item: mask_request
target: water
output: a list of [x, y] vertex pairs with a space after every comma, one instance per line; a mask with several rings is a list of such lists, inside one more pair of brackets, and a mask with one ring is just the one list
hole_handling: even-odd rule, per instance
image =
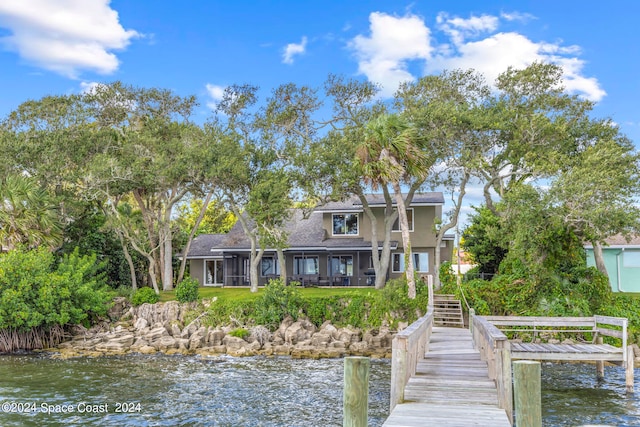
[[[285, 357], [217, 358], [202, 358], [195, 356], [128, 356], [61, 360], [32, 355], [28, 356], [0, 356], [0, 423], [1, 427], [18, 426], [284, 426], [342, 426], [343, 359], [306, 360]], [[372, 360], [370, 373], [369, 426], [380, 426], [388, 415], [390, 372], [390, 362], [386, 360]], [[70, 413], [54, 413], [65, 409], [75, 411]]]
[[601, 424], [615, 426], [636, 427], [640, 426], [640, 369], [635, 369], [635, 394], [627, 395], [625, 391], [625, 373], [624, 368], [613, 366], [605, 368], [605, 377], [603, 381], [597, 382], [595, 365], [589, 364], [557, 364], [543, 363], [542, 368], [542, 405], [543, 425], [558, 427]]
[[[0, 426], [274, 426], [342, 426], [343, 363], [342, 359], [302, 360], [284, 357], [218, 358], [202, 358], [195, 356], [127, 356], [60, 360], [41, 355], [21, 355], [17, 356], [0, 356], [0, 404]], [[543, 425], [563, 427], [596, 424], [619, 426], [640, 426], [640, 390], [634, 395], [627, 396], [624, 391], [624, 369], [616, 367], [606, 367], [604, 381], [596, 382], [594, 365], [544, 363], [542, 370]], [[380, 426], [388, 415], [390, 364], [388, 360], [371, 360], [369, 411], [369, 426]], [[66, 409], [75, 411], [68, 413], [55, 413]], [[636, 370], [636, 378], [640, 378], [640, 370]], [[6, 410], [24, 411], [19, 413]]]

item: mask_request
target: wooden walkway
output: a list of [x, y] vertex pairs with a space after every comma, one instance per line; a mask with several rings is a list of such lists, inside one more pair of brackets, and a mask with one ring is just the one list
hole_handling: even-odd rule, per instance
[[417, 362], [416, 372], [409, 380], [404, 391], [404, 402], [396, 405], [383, 426], [392, 427], [403, 427], [432, 425], [437, 426], [475, 426], [512, 427], [504, 409], [498, 408], [498, 397], [495, 382], [489, 378], [487, 363], [482, 361], [478, 350], [474, 349], [471, 333], [466, 329], [446, 327], [433, 327], [425, 358]]

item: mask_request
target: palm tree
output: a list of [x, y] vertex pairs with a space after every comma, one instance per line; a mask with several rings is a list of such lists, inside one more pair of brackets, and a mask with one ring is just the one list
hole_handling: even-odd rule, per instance
[[416, 292], [413, 257], [411, 255], [411, 246], [408, 221], [405, 204], [401, 188], [403, 183], [407, 183], [413, 178], [423, 181], [426, 177], [430, 168], [430, 157], [425, 148], [424, 140], [420, 135], [416, 128], [403, 117], [396, 114], [380, 115], [368, 123], [365, 132], [365, 139], [357, 148], [356, 155], [362, 167], [362, 173], [365, 183], [370, 184], [373, 190], [377, 190], [380, 185], [391, 185], [394, 192], [402, 235], [405, 266], [405, 275], [408, 285], [408, 298], [415, 298]]
[[7, 175], [0, 183], [0, 245], [3, 250], [9, 250], [21, 244], [31, 248], [44, 245], [54, 248], [62, 242], [62, 227], [57, 206], [53, 198], [32, 178], [22, 175]]

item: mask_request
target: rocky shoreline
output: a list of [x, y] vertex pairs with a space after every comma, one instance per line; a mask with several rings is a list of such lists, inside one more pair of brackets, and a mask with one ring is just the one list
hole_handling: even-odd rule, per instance
[[[145, 304], [131, 308], [124, 298], [117, 300], [109, 313], [110, 322], [105, 321], [89, 329], [79, 326], [73, 327], [71, 339], [60, 344], [55, 349], [48, 349], [63, 358], [85, 356], [118, 355], [132, 353], [152, 354], [157, 353], [172, 354], [227, 355], [233, 356], [284, 355], [296, 358], [335, 358], [353, 355], [377, 358], [390, 358], [393, 332], [385, 327], [375, 330], [364, 331], [353, 327], [338, 328], [327, 321], [319, 328], [306, 319], [285, 319], [274, 333], [263, 326], [249, 327], [247, 337], [236, 336], [238, 327], [227, 326], [207, 327], [202, 325], [199, 317], [185, 325], [185, 315], [196, 307], [192, 304], [182, 304], [176, 301], [153, 304]], [[205, 307], [212, 302], [205, 302]]]

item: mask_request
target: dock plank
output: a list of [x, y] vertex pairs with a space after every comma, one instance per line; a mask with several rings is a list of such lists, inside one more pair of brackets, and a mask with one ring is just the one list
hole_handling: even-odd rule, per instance
[[504, 410], [498, 407], [498, 398], [495, 382], [489, 379], [487, 363], [481, 360], [479, 352], [474, 349], [470, 331], [459, 328], [434, 327], [424, 359], [418, 361], [415, 375], [410, 378], [404, 390], [405, 403], [397, 404], [383, 426], [390, 427], [406, 427], [430, 425], [447, 427], [482, 426], [511, 427], [510, 422]]

